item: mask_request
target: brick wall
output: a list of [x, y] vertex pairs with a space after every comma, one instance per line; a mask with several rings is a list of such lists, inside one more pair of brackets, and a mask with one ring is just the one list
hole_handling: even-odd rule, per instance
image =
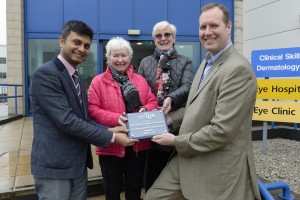
[[234, 1], [234, 43], [235, 47], [238, 51], [239, 53], [243, 54], [243, 1]]
[[[23, 10], [23, 0], [7, 0], [6, 3], [7, 7], [6, 8], [7, 35], [7, 84], [23, 84], [23, 87], [18, 87], [18, 94], [16, 95], [21, 95], [25, 96], [24, 66], [24, 28], [23, 23], [24, 25]], [[25, 114], [25, 103], [24, 98], [18, 98], [18, 114]], [[15, 100], [11, 97], [8, 101], [8, 114], [15, 114]], [[8, 95], [15, 95], [14, 91], [14, 87], [8, 87]]]

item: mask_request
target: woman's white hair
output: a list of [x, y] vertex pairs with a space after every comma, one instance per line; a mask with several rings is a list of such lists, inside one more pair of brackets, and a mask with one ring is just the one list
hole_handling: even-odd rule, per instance
[[112, 51], [116, 50], [125, 49], [127, 50], [130, 58], [131, 59], [133, 55], [133, 50], [129, 42], [123, 38], [121, 37], [114, 37], [110, 39], [106, 46], [106, 53], [105, 55], [107, 59], [107, 62], [109, 62], [109, 56], [110, 56]]
[[155, 38], [156, 32], [159, 29], [163, 29], [167, 27], [170, 27], [171, 31], [173, 36], [176, 37], [176, 29], [175, 25], [171, 24], [167, 21], [163, 21], [156, 23], [154, 27], [153, 26], [152, 37]]

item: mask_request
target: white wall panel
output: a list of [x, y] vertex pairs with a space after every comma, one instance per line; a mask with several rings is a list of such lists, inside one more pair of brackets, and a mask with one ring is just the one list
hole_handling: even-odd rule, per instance
[[268, 36], [269, 37], [266, 37], [258, 38], [254, 40], [244, 41], [244, 51], [243, 55], [247, 57], [249, 59], [251, 59], [251, 53], [253, 50], [274, 49], [285, 48], [300, 47], [300, 29], [296, 30]]
[[272, 3], [279, 1], [281, 0], [245, 0], [243, 1], [244, 5], [244, 12], [247, 12], [252, 10], [257, 9], [263, 6], [265, 6]]
[[286, 31], [292, 30], [300, 27], [299, 21], [300, 9], [300, 0], [281, 0], [248, 12], [244, 12], [244, 39], [247, 40], [255, 38], [262, 37], [269, 35], [276, 34]]
[[270, 49], [285, 48], [296, 47], [300, 47], [300, 23], [299, 19], [300, 13], [300, 0], [278, 0], [274, 1], [270, 0], [243, 0], [244, 6], [243, 41], [243, 54], [251, 61], [251, 53], [253, 50]]

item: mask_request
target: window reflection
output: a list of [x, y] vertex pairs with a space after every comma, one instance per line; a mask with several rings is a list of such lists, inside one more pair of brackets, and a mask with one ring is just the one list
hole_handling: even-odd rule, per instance
[[[153, 41], [130, 41], [132, 49], [133, 49], [133, 57], [131, 61], [131, 63], [134, 67], [134, 71], [137, 72], [138, 70], [139, 65], [142, 59], [150, 55], [153, 55], [155, 47], [155, 45]], [[176, 42], [176, 49], [178, 53], [179, 54], [184, 55], [192, 59], [193, 63], [194, 72], [196, 72], [200, 64], [200, 43], [198, 42]], [[108, 41], [104, 40], [103, 43], [103, 52], [102, 57], [103, 55], [103, 60], [104, 72], [106, 69], [106, 59], [105, 54], [106, 52], [105, 47]]]
[[178, 54], [184, 55], [192, 59], [194, 72], [195, 74], [200, 64], [200, 43], [198, 42], [176, 42], [175, 46]]
[[[60, 53], [60, 47], [57, 39], [28, 39], [28, 75], [27, 82], [28, 88], [28, 92], [30, 86], [31, 78], [35, 69], [42, 64], [46, 62], [51, 60]], [[86, 60], [78, 66], [78, 71], [80, 75], [84, 82], [86, 89], [88, 89], [92, 79], [96, 75], [97, 67], [97, 45], [96, 41], [93, 41], [90, 50], [90, 54]], [[30, 99], [28, 98], [27, 102], [29, 110], [29, 114], [31, 114]]]

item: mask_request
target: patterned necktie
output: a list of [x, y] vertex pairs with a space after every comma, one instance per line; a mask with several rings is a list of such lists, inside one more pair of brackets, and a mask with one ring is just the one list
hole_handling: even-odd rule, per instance
[[81, 90], [79, 82], [79, 78], [78, 73], [76, 70], [73, 75], [72, 76], [72, 77], [74, 81], [75, 87], [77, 92], [78, 98], [79, 96], [80, 105], [82, 105], [82, 101]]

